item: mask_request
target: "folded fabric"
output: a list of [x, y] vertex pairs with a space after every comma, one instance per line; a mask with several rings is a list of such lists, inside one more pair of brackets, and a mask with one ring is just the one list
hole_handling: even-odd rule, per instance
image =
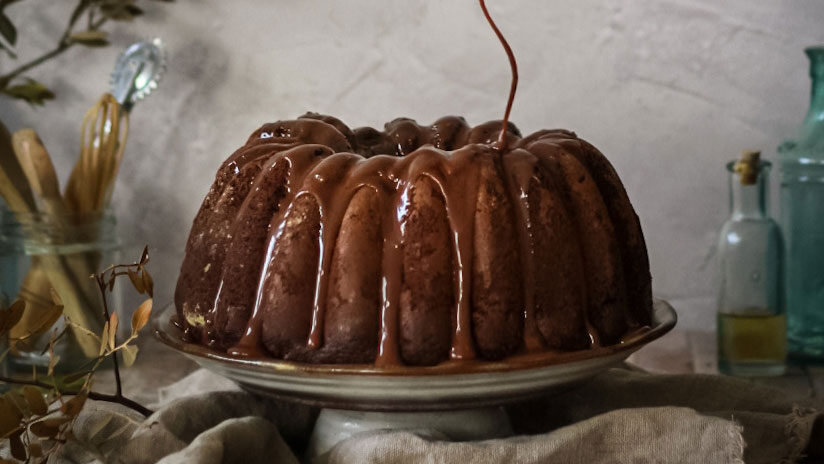
[[[505, 439], [458, 443], [433, 430], [363, 432], [340, 443], [322, 458], [331, 463], [494, 463], [582, 462], [591, 463], [670, 462], [765, 463], [796, 462], [807, 453], [812, 455], [817, 449], [808, 445], [824, 441], [824, 428], [815, 428], [816, 420], [822, 421], [819, 404], [787, 401], [781, 391], [723, 377], [696, 375], [655, 375], [615, 368], [574, 389], [513, 405], [507, 408], [516, 436]], [[74, 431], [80, 443], [65, 447], [62, 458], [70, 462], [171, 463], [299, 463], [317, 414], [316, 409], [256, 397], [241, 391], [220, 377], [201, 370], [161, 392], [163, 402], [155, 414], [138, 424], [125, 410], [98, 405], [82, 413]]]

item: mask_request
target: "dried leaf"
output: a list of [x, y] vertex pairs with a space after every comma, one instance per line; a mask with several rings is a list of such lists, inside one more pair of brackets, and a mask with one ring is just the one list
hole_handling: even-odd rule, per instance
[[10, 45], [14, 46], [16, 42], [17, 36], [17, 32], [15, 27], [9, 18], [0, 10], [0, 34]]
[[59, 294], [55, 289], [56, 288], [52, 287], [50, 289], [50, 295], [55, 305], [59, 306], [63, 306], [63, 302], [62, 299]]
[[27, 407], [25, 399], [22, 394], [20, 390], [17, 389], [9, 391], [3, 396], [10, 405], [16, 409], [18, 413], [21, 418], [26, 416], [27, 411]]
[[49, 427], [58, 427], [66, 423], [71, 421], [71, 417], [61, 416], [56, 417], [52, 417], [44, 419], [38, 422], [42, 423]]
[[7, 332], [19, 322], [23, 315], [26, 307], [25, 300], [19, 299], [6, 309], [0, 312], [0, 334], [4, 334]]
[[125, 366], [128, 367], [132, 366], [135, 362], [138, 351], [138, 347], [135, 345], [126, 345], [121, 349], [123, 361]]
[[118, 323], [118, 317], [116, 313], [113, 313], [110, 318], [109, 323], [109, 335], [108, 342], [110, 350], [114, 350], [116, 341], [116, 335]]
[[76, 417], [82, 409], [84, 405], [88, 395], [86, 391], [82, 391], [61, 406], [61, 412], [69, 417]]
[[35, 414], [39, 416], [47, 414], [48, 410], [48, 406], [41, 392], [36, 388], [32, 386], [26, 386], [23, 390], [23, 394], [30, 410]]
[[55, 425], [48, 424], [44, 421], [40, 421], [34, 423], [30, 425], [29, 430], [34, 434], [39, 437], [44, 438], [53, 438], [57, 436], [59, 432], [59, 426]]
[[2, 90], [4, 93], [11, 97], [23, 100], [34, 106], [43, 105], [45, 100], [54, 99], [55, 97], [54, 93], [42, 84], [30, 78], [25, 78], [26, 83], [15, 85]]
[[81, 325], [76, 323], [70, 320], [67, 315], [64, 319], [68, 325], [81, 332], [81, 334], [90, 337], [94, 338], [96, 341], [100, 342], [101, 340], [100, 336]]
[[108, 283], [108, 291], [111, 293], [113, 291], [116, 281], [117, 280], [113, 277], [111, 277]]
[[145, 291], [149, 296], [153, 298], [153, 280], [147, 269], [143, 268], [141, 270], [143, 284]]
[[145, 293], [145, 288], [143, 284], [143, 281], [140, 275], [135, 271], [130, 269], [128, 272], [128, 276], [133, 286], [138, 293], [141, 294]]
[[38, 442], [30, 442], [28, 446], [28, 451], [30, 456], [36, 458], [42, 457], [43, 456], [43, 452], [41, 444]]
[[110, 329], [108, 321], [105, 321], [103, 329], [100, 338], [101, 341], [98, 356], [102, 356], [104, 353], [108, 344]]
[[64, 336], [68, 329], [68, 326], [64, 326], [59, 332], [57, 327], [54, 328], [50, 337], [49, 342], [46, 346], [41, 353], [41, 355], [47, 352], [53, 352], [54, 347], [56, 343], [60, 338]]
[[153, 299], [149, 298], [142, 303], [134, 312], [132, 316], [131, 326], [132, 328], [132, 335], [137, 334], [147, 323], [151, 314]]
[[54, 369], [60, 360], [60, 356], [55, 354], [51, 353], [49, 358], [49, 362], [47, 375], [52, 376], [54, 373]]
[[11, 454], [13, 457], [21, 461], [26, 460], [27, 456], [26, 450], [21, 438], [22, 432], [22, 429], [9, 437]]
[[87, 436], [88, 436], [90, 441], [94, 441], [95, 437], [111, 422], [115, 415], [105, 415], [98, 420], [97, 422], [90, 426], [88, 426]]
[[125, 424], [116, 430], [110, 435], [107, 438], [107, 440], [111, 440], [131, 429], [135, 426], [134, 425], [133, 423], [127, 421]]
[[139, 265], [144, 266], [148, 263], [149, 259], [149, 252], [148, 245], [143, 247], [144, 248], [141, 254], [141, 259], [140, 257]]
[[0, 397], [0, 437], [4, 437], [14, 430], [20, 425], [20, 421], [22, 418], [22, 414], [17, 407], [16, 407], [4, 397]]
[[70, 42], [78, 43], [86, 46], [95, 47], [101, 47], [109, 44], [106, 33], [104, 31], [94, 30], [86, 30], [88, 31], [79, 32], [72, 34], [69, 38]]

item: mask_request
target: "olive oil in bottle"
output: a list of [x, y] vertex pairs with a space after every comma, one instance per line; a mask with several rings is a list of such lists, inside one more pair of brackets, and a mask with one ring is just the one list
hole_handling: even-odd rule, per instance
[[741, 314], [726, 314], [722, 312], [718, 313], [719, 358], [725, 364], [720, 367], [722, 371], [743, 375], [750, 371], [753, 375], [764, 375], [763, 371], [775, 370], [783, 372], [783, 364], [787, 355], [786, 318], [785, 314], [771, 314], [761, 309], [751, 309], [752, 312]]
[[778, 226], [766, 213], [767, 183], [770, 164], [760, 160], [759, 152], [745, 152], [740, 160], [731, 162], [727, 166], [730, 178], [730, 203], [731, 215], [722, 228], [719, 243], [720, 283], [717, 324], [719, 370], [724, 373], [739, 376], [774, 376], [784, 374], [787, 350], [782, 271], [782, 240]]

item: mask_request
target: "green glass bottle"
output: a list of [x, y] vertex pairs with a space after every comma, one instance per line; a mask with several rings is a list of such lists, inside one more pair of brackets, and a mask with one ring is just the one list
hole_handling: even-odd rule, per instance
[[796, 138], [782, 143], [778, 148], [781, 173], [780, 191], [781, 203], [781, 220], [786, 246], [786, 279], [789, 351], [793, 357], [824, 361], [824, 45], [805, 49], [810, 61], [810, 74], [812, 81], [812, 92], [810, 106], [800, 131]]

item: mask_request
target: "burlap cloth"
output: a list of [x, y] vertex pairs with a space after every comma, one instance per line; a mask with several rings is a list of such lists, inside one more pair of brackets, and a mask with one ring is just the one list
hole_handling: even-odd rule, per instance
[[[718, 376], [688, 375], [654, 375], [623, 369], [612, 369], [576, 390], [510, 406], [507, 410], [517, 435], [511, 438], [478, 442], [451, 442], [449, 438], [428, 430], [366, 432], [339, 443], [327, 456], [331, 463], [671, 463], [763, 463], [804, 462], [823, 458], [824, 430], [820, 404], [789, 402], [780, 391]], [[238, 390], [233, 384], [202, 369], [160, 391], [155, 414], [141, 422], [131, 422], [120, 409], [115, 416], [111, 405], [93, 404], [80, 416], [75, 431], [84, 446], [68, 445], [60, 456], [65, 462], [164, 463], [299, 463], [318, 411], [310, 408], [256, 398]]]

